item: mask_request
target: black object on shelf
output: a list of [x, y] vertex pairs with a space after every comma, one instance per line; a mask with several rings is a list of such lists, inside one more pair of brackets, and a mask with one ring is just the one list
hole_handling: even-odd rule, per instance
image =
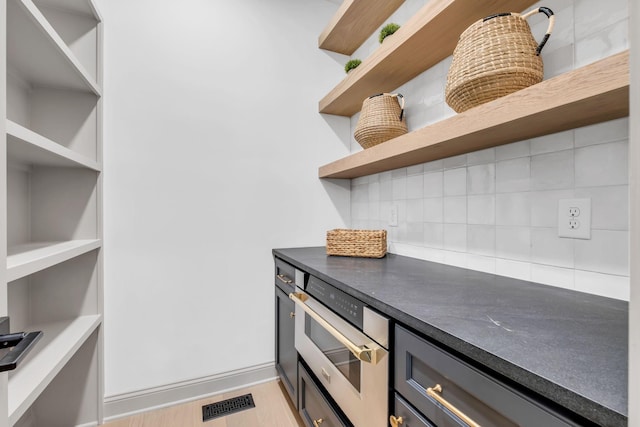
[[[0, 359], [0, 372], [8, 371], [16, 369], [21, 360], [27, 355], [34, 345], [44, 334], [40, 331], [35, 331], [33, 332], [5, 333], [0, 335], [0, 349], [12, 348], [9, 352]], [[2, 329], [8, 329], [9, 319], [5, 317], [0, 318], [0, 323], [4, 328]]]

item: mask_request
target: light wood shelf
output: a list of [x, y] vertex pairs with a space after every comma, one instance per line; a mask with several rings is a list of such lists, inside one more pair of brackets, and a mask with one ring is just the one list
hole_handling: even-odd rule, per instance
[[319, 102], [319, 112], [349, 117], [360, 111], [363, 100], [370, 95], [394, 90], [452, 54], [458, 40], [458, 36], [470, 25], [477, 20], [494, 13], [505, 12], [522, 11], [536, 2], [531, 0], [493, 0], [479, 1], [457, 0], [431, 0], [406, 23], [355, 69], [350, 72], [336, 87]]
[[32, 243], [20, 245], [8, 248], [7, 267], [7, 283], [48, 268], [101, 247], [101, 240], [97, 239], [83, 239], [60, 242], [50, 242]]
[[344, 0], [339, 9], [319, 37], [318, 46], [323, 49], [347, 55], [351, 55], [405, 0]]
[[[7, 67], [20, 75], [19, 76], [33, 86], [61, 89], [68, 89], [94, 93], [97, 97], [101, 95], [101, 90], [95, 79], [90, 75], [64, 42], [37, 7], [31, 0], [18, 0], [7, 2]], [[44, 62], [47, 66], [43, 67]]]
[[102, 320], [102, 315], [85, 315], [66, 321], [30, 326], [28, 330], [32, 331], [43, 330], [43, 336], [18, 369], [11, 373], [8, 386], [8, 405], [10, 425], [15, 424], [26, 411], [88, 338], [99, 326]]
[[77, 153], [10, 120], [6, 120], [7, 146], [7, 155], [9, 162], [14, 162], [22, 164], [58, 167], [78, 167], [90, 169], [96, 171], [101, 171], [101, 165], [97, 162], [87, 157]]
[[413, 165], [535, 137], [627, 116], [629, 112], [629, 52], [625, 51], [576, 70], [566, 73], [486, 104], [471, 109], [457, 115], [330, 163], [319, 168], [319, 177], [324, 178], [354, 178]]

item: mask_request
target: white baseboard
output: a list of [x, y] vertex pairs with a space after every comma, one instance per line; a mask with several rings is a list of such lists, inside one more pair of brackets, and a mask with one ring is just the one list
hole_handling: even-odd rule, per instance
[[144, 412], [204, 398], [211, 395], [224, 393], [236, 389], [272, 380], [277, 377], [274, 362], [223, 373], [212, 376], [126, 393], [105, 397], [104, 412], [104, 422], [110, 421]]

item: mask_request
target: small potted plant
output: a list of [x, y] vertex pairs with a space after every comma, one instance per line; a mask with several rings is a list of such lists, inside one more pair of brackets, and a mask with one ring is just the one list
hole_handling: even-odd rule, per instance
[[362, 61], [359, 59], [350, 59], [345, 65], [345, 72], [348, 73], [360, 65]]
[[389, 36], [395, 33], [400, 27], [400, 25], [393, 23], [389, 23], [382, 28], [380, 32], [379, 39], [379, 43], [383, 43], [384, 39]]

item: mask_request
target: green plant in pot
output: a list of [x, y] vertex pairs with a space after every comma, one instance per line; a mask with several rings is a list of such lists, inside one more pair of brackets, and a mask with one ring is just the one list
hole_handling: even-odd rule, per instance
[[360, 65], [362, 61], [359, 59], [350, 59], [345, 65], [345, 72], [348, 73]]
[[400, 27], [400, 25], [393, 23], [389, 23], [382, 28], [380, 32], [379, 38], [379, 42], [382, 43], [386, 37], [387, 37], [395, 33]]

